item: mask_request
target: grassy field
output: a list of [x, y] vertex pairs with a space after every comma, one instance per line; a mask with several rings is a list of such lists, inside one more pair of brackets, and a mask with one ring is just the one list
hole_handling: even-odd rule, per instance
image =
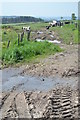
[[[17, 38], [17, 34], [22, 31], [22, 27], [25, 26], [31, 26], [31, 30], [33, 31], [37, 31], [44, 28], [48, 25], [50, 24], [47, 23], [19, 23], [15, 24], [3, 24], [2, 27], [2, 37], [3, 41], [6, 41], [10, 39], [11, 40], [15, 40]], [[51, 27], [50, 30], [55, 31], [58, 36], [59, 36], [60, 40], [61, 40], [66, 43], [73, 42], [74, 43], [78, 43], [78, 28], [76, 29], [74, 24], [70, 24], [72, 25], [65, 25], [61, 28], [62, 27]], [[5, 31], [7, 34], [4, 34]]]
[[65, 25], [61, 28], [59, 27], [53, 27], [49, 29], [55, 31], [57, 35], [58, 35], [60, 40], [67, 44], [70, 44], [71, 41], [74, 45], [75, 42], [76, 44], [80, 41], [78, 41], [78, 28], [75, 28], [75, 25], [73, 24], [69, 25]]
[[[61, 52], [62, 51], [60, 47], [57, 45], [52, 44], [47, 42], [46, 41], [42, 43], [40, 42], [35, 42], [34, 40], [30, 41], [28, 41], [26, 40], [26, 36], [24, 36], [23, 41], [23, 42], [19, 44], [19, 47], [17, 42], [18, 40], [18, 32], [19, 34], [22, 30], [22, 26], [29, 26], [29, 25], [31, 26], [31, 30], [33, 31], [37, 31], [45, 28], [48, 24], [49, 23], [22, 23], [18, 24], [6, 24], [2, 25], [2, 42], [0, 42], [0, 47], [2, 44], [2, 54], [0, 50], [0, 58], [2, 58], [3, 64], [3, 65], [7, 65], [14, 64], [20, 62], [27, 62], [25, 61], [29, 62], [39, 57], [42, 57], [47, 55], [54, 54], [57, 52]], [[70, 44], [70, 42], [74, 43], [78, 43], [78, 29], [76, 29], [74, 24], [70, 24], [72, 25], [66, 25], [61, 28], [62, 27], [51, 27], [49, 31], [55, 31], [55, 33], [58, 37], [59, 35], [59, 41], [60, 39], [63, 43]], [[12, 41], [10, 43], [10, 47], [8, 48], [7, 49], [8, 40]], [[1, 37], [1, 33], [0, 35]]]

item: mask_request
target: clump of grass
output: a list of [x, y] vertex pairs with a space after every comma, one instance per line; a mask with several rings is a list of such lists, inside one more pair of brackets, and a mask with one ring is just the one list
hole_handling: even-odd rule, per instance
[[61, 52], [63, 50], [57, 45], [55, 45], [51, 43], [46, 42], [48, 41], [42, 42], [27, 41], [23, 41], [19, 46], [16, 44], [12, 44], [7, 50], [6, 48], [2, 49], [2, 58], [3, 64], [12, 64], [17, 63], [23, 61], [28, 61], [34, 59], [32, 58], [36, 58], [36, 56], [40, 56], [54, 54], [57, 52]]

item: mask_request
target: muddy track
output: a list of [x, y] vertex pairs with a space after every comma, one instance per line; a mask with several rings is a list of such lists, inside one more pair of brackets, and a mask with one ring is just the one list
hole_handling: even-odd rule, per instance
[[[12, 115], [13, 118], [18, 116], [16, 110], [16, 106], [15, 101], [17, 93], [15, 92], [10, 93], [9, 95], [4, 102], [4, 103], [1, 108], [0, 112], [2, 113], [2, 119], [3, 117], [4, 115], [4, 118], [11, 117]], [[2, 97], [2, 99], [3, 99], [3, 98]]]
[[71, 119], [72, 118], [77, 118], [79, 117], [78, 110], [79, 106], [78, 101], [78, 94], [76, 89], [75, 91], [71, 90], [68, 86], [67, 88], [63, 89], [65, 88], [57, 88], [48, 92], [39, 92], [41, 91], [37, 92], [38, 91], [32, 92], [24, 92], [18, 93], [15, 91], [11, 93], [10, 94], [6, 99], [3, 104], [1, 109], [2, 113], [2, 118], [6, 120], [6, 118], [47, 118], [45, 119], [52, 118], [56, 119], [63, 118], [63, 119], [67, 118]]
[[6, 93], [4, 96], [3, 93], [1, 97], [3, 98], [0, 100], [0, 109], [1, 109], [4, 103], [8, 97], [9, 97], [10, 93]]
[[[50, 120], [48, 119], [53, 118], [59, 120], [59, 118], [63, 118], [63, 120], [66, 118], [70, 119], [79, 118], [80, 118], [80, 111], [79, 113], [80, 105], [79, 100], [80, 98], [78, 90], [74, 87], [73, 89], [70, 85], [70, 88], [66, 82], [66, 84], [65, 88], [62, 82], [62, 86], [64, 87], [59, 87], [57, 83], [57, 88], [55, 87], [52, 88], [48, 91], [40, 91], [34, 90], [36, 91], [31, 90], [31, 92], [27, 91], [26, 89], [24, 92], [22, 88], [22, 92], [18, 91], [20, 87], [24, 88], [30, 87], [30, 83], [28, 87], [28, 80], [27, 82], [24, 78], [23, 80], [24, 75], [28, 75], [26, 74], [33, 76], [46, 77], [50, 76], [52, 77], [56, 76], [65, 77], [75, 77], [75, 79], [76, 80], [78, 76], [79, 73], [80, 75], [80, 70], [78, 67], [78, 46], [76, 45], [72, 45], [60, 44], [60, 47], [64, 49], [65, 50], [61, 53], [58, 53], [54, 55], [49, 56], [46, 58], [40, 60], [38, 64], [36, 63], [38, 62], [27, 65], [23, 65], [22, 70], [18, 73], [15, 68], [15, 74], [12, 74], [12, 75], [10, 79], [9, 85], [12, 85], [11, 89], [10, 87], [10, 92], [4, 92], [2, 93], [2, 97], [0, 105], [0, 113], [2, 113], [2, 119], [5, 120], [9, 118], [38, 118], [45, 118], [45, 120]], [[21, 75], [21, 80], [23, 81], [20, 81], [20, 78], [14, 76], [15, 75]], [[4, 79], [4, 83], [3, 85], [5, 89], [5, 87], [6, 79]], [[41, 78], [42, 79], [42, 83], [43, 85], [45, 81], [46, 80]], [[16, 78], [16, 84], [14, 84], [15, 82], [12, 82], [12, 80], [15, 81]], [[32, 82], [31, 84], [36, 84], [37, 80], [36, 82]], [[39, 39], [43, 37], [46, 37], [42, 35], [41, 36]], [[28, 77], [29, 81], [33, 80], [29, 78]], [[76, 87], [76, 81], [75, 81], [74, 82], [74, 83]], [[40, 86], [41, 82], [38, 83]], [[10, 68], [9, 75], [11, 70]], [[12, 73], [14, 73], [13, 69], [12, 72]], [[40, 34], [36, 35], [39, 36], [39, 35]], [[5, 73], [4, 76], [6, 76]], [[7, 79], [9, 77], [8, 75]], [[13, 77], [15, 78], [11, 79]], [[34, 81], [35, 79], [35, 78], [33, 79]], [[49, 87], [49, 85], [46, 86]], [[52, 34], [51, 32], [50, 35]]]
[[[59, 118], [65, 118], [63, 119], [68, 118], [75, 118], [76, 117], [77, 119], [78, 115], [77, 112], [78, 114], [78, 108], [77, 108], [76, 104], [77, 105], [76, 101], [78, 101], [78, 98], [75, 102], [75, 99], [73, 95], [72, 96], [72, 91], [70, 90], [64, 92], [63, 89], [61, 92], [58, 88], [57, 92], [53, 92], [51, 97], [49, 98], [49, 102], [47, 106], [46, 107], [46, 111], [44, 113], [45, 117], [48, 116], [52, 118], [58, 119]], [[75, 106], [76, 106], [75, 108], [74, 106]]]

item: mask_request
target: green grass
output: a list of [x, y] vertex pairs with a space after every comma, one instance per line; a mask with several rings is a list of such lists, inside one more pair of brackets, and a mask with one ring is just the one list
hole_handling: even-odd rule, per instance
[[62, 50], [59, 46], [46, 42], [48, 41], [42, 42], [37, 42], [27, 41], [23, 41], [19, 46], [16, 44], [11, 45], [8, 49], [4, 48], [2, 51], [2, 58], [3, 64], [7, 64], [6, 65], [10, 64], [14, 64], [23, 61], [21, 62], [26, 61], [28, 62], [33, 60], [31, 59], [35, 59], [34, 58], [46, 55], [55, 54], [57, 52], [61, 52]]
[[[7, 41], [10, 40], [13, 41], [11, 40], [15, 41], [17, 37], [17, 34], [21, 32], [22, 30], [22, 26], [31, 26], [31, 30], [34, 31], [40, 30], [43, 29], [48, 25], [50, 24], [46, 23], [40, 22], [42, 23], [23, 23], [25, 24], [22, 23], [18, 24], [2, 25], [2, 29], [3, 27], [2, 32], [2, 37], [3, 41]], [[76, 29], [74, 24], [70, 24], [72, 25], [65, 25], [61, 28], [62, 27], [51, 27], [50, 30], [55, 31], [55, 32], [59, 37], [60, 40], [64, 43], [69, 44], [70, 42], [78, 44], [76, 43], [80, 42], [78, 40], [78, 28]], [[7, 28], [10, 26], [12, 28]], [[5, 31], [7, 34], [4, 34]], [[25, 38], [26, 40], [26, 35]]]
[[30, 23], [26, 22], [28, 23], [22, 23], [10, 24], [4, 24], [3, 23], [2, 28], [6, 28], [4, 27], [8, 28], [8, 26], [10, 26], [14, 28], [14, 29], [18, 29], [20, 32], [20, 28], [21, 30], [24, 25], [26, 27], [29, 26], [31, 27], [31, 30], [41, 30], [39, 29], [46, 27], [44, 26], [48, 25], [48, 23], [40, 22], [35, 23], [33, 22], [34, 23], [28, 22]]
[[77, 45], [78, 41], [78, 28], [76, 29], [74, 24], [70, 24], [72, 25], [66, 25], [61, 28], [62, 27], [53, 27], [49, 29], [55, 31], [55, 33], [59, 36], [59, 40], [60, 40], [64, 43], [69, 44], [71, 41], [74, 45], [76, 43]]
[[[2, 43], [0, 43], [0, 47], [2, 44], [2, 53], [0, 49], [0, 58], [2, 58], [3, 64], [4, 66], [4, 64], [8, 65], [18, 63], [27, 62], [25, 61], [29, 62], [35, 60], [36, 58], [40, 58], [47, 55], [54, 54], [57, 52], [61, 52], [62, 51], [60, 47], [56, 45], [46, 42], [37, 42], [27, 41], [26, 39], [26, 35], [24, 35], [23, 41], [18, 47], [17, 42], [18, 33], [21, 33], [22, 29], [22, 26], [29, 26], [29, 25], [31, 26], [31, 30], [34, 31], [40, 30], [45, 28], [47, 24], [48, 26], [49, 24], [47, 23], [22, 23], [18, 24], [10, 24], [2, 25]], [[50, 31], [55, 31], [56, 35], [60, 36], [59, 37], [59, 41], [60, 39], [63, 43], [70, 44], [70, 42], [78, 44], [76, 43], [80, 42], [78, 40], [78, 29], [75, 29], [75, 28], [74, 24], [70, 24], [72, 25], [66, 25], [61, 28], [62, 27], [51, 27], [49, 31], [52, 30]], [[10, 47], [7, 49], [8, 40], [12, 41], [10, 43]]]

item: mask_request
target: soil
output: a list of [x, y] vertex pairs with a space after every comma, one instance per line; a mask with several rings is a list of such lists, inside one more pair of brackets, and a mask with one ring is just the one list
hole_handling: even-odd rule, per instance
[[78, 96], [77, 89], [74, 90], [76, 91], [71, 90], [71, 88], [69, 87], [63, 88], [59, 88], [59, 87], [57, 88], [47, 92], [38, 91], [28, 92], [26, 91], [18, 93], [18, 92], [14, 90], [8, 93], [9, 92], [5, 93], [2, 94], [2, 98], [0, 107], [2, 111], [2, 118], [6, 120], [6, 118], [46, 118], [46, 120], [50, 118], [57, 118], [55, 119], [64, 118], [78, 118], [79, 116], [78, 107], [79, 109]]
[[[65, 50], [61, 53], [58, 53], [54, 55], [51, 55], [43, 59], [40, 59], [37, 64], [36, 62], [31, 64], [29, 64], [20, 66], [20, 68], [14, 68], [14, 70], [12, 70], [12, 73], [10, 68], [7, 68], [6, 74], [5, 75], [3, 71], [2, 80], [2, 95], [0, 95], [0, 117], [2, 114], [2, 117], [1, 118], [5, 120], [8, 118], [43, 118], [46, 120], [50, 120], [48, 119], [53, 118], [59, 120], [59, 118], [63, 118], [63, 119], [67, 118], [69, 119], [78, 118], [79, 120], [80, 116], [79, 110], [80, 108], [80, 104], [79, 100], [80, 98], [78, 84], [79, 84], [78, 79], [79, 74], [80, 76], [80, 69], [78, 66], [79, 63], [77, 62], [79, 61], [78, 54], [78, 45], [72, 44], [73, 45], [68, 45], [61, 43], [58, 45]], [[21, 77], [21, 81], [15, 85], [13, 81], [13, 86], [12, 86], [9, 91], [6, 86], [12, 84], [12, 80], [14, 81], [13, 77], [15, 78], [16, 76], [16, 79], [15, 81], [19, 79], [20, 78], [17, 78], [19, 76], [23, 77], [28, 75], [31, 76], [33, 80], [35, 81], [36, 77], [40, 80], [39, 78], [41, 78], [41, 83], [39, 82], [39, 85], [44, 82], [46, 81], [45, 77], [46, 78], [49, 80], [50, 76], [53, 80], [54, 77], [61, 78], [60, 80], [64, 79], [65, 83], [65, 86], [62, 82], [62, 84], [58, 83], [52, 87], [48, 89], [48, 85], [46, 91], [41, 89], [39, 90], [34, 89], [30, 90], [24, 89], [23, 88], [25, 84], [27, 87], [26, 81], [22, 78]], [[69, 80], [74, 81], [71, 83], [75, 85], [74, 86], [73, 88], [69, 81]], [[29, 76], [28, 79], [29, 82], [31, 80]], [[21, 89], [20, 86], [23, 86], [21, 92], [20, 89]], [[68, 83], [67, 85], [66, 79], [67, 78]], [[34, 87], [34, 82], [32, 82], [32, 83]], [[2, 70], [5, 71], [5, 70], [6, 69]], [[35, 79], [33, 79], [34, 76]]]
[[72, 45], [60, 44], [60, 48], [61, 46], [64, 50], [63, 52], [55, 54], [56, 55], [51, 55], [48, 57], [44, 59], [41, 59], [39, 63], [38, 64], [34, 64], [26, 65], [25, 64], [23, 72], [20, 74], [30, 74], [36, 76], [34, 75], [42, 76], [46, 76], [46, 77], [50, 76], [55, 77], [53, 76], [67, 77], [74, 76], [74, 77], [78, 75], [79, 75], [80, 71], [79, 67], [78, 66], [78, 45]]

